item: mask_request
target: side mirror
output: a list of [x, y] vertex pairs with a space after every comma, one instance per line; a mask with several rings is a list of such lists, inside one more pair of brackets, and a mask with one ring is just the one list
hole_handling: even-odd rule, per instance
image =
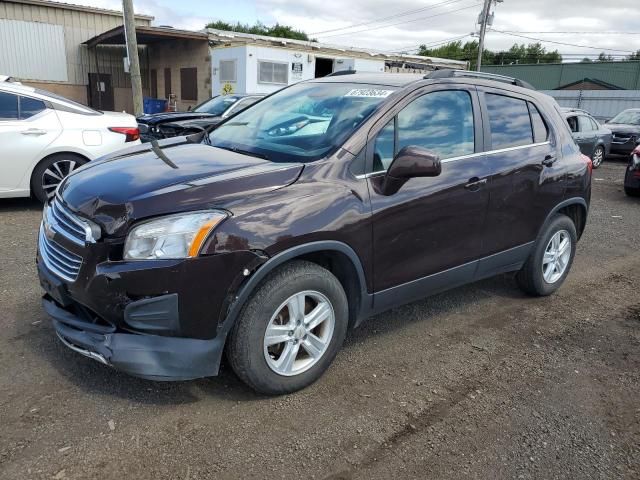
[[384, 177], [379, 187], [380, 193], [387, 196], [395, 194], [410, 178], [419, 177], [434, 177], [440, 175], [441, 171], [441, 162], [439, 156], [433, 152], [422, 147], [409, 145], [401, 149], [394, 158]]
[[150, 133], [149, 132], [149, 128], [147, 124], [145, 124], [139, 123], [138, 126], [139, 133], [142, 135]]

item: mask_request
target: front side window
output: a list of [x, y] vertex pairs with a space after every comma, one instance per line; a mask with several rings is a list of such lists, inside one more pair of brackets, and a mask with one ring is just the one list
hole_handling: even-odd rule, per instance
[[210, 139], [213, 146], [255, 155], [276, 162], [306, 162], [323, 158], [338, 149], [355, 131], [394, 91], [394, 87], [364, 84], [315, 82], [298, 84], [279, 91], [240, 113], [211, 132]]
[[12, 94], [0, 92], [0, 120], [16, 120], [18, 117], [18, 97]]
[[491, 134], [491, 149], [497, 149], [528, 145], [533, 143], [533, 132], [529, 112], [526, 101], [517, 98], [495, 94], [486, 94], [485, 99], [488, 111]]
[[258, 61], [258, 82], [261, 83], [280, 84], [284, 85], [288, 84], [288, 63], [283, 63], [263, 61]]
[[20, 119], [27, 119], [45, 110], [46, 108], [44, 102], [40, 100], [27, 97], [20, 97]]
[[589, 117], [589, 119], [591, 122], [593, 129], [594, 130], [598, 130], [600, 129], [600, 125], [599, 124], [593, 117]]
[[375, 139], [374, 144], [373, 172], [386, 171], [389, 167], [396, 153], [395, 146], [395, 118], [393, 118], [379, 131]]
[[572, 117], [567, 117], [567, 123], [572, 133], [575, 133], [579, 131], [578, 126], [578, 120], [576, 116], [570, 116]]

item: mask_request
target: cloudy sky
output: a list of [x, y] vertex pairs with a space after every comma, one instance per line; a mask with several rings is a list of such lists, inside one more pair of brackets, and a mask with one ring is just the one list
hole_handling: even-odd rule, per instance
[[[249, 23], [260, 21], [268, 25], [278, 22], [304, 31], [321, 42], [392, 51], [415, 52], [419, 44], [437, 45], [469, 34], [477, 29], [476, 23], [481, 7], [481, 0], [330, 0], [180, 0], [133, 0], [137, 12], [155, 16], [155, 25], [170, 25], [178, 28], [199, 29], [212, 20]], [[600, 0], [505, 0], [494, 7], [495, 17], [491, 31], [487, 34], [487, 48], [496, 50], [510, 47], [514, 42], [529, 43], [541, 39], [548, 50], [558, 49], [568, 60], [581, 58], [587, 55], [596, 56], [603, 51], [617, 58], [640, 48], [639, 0], [617, 0], [609, 4]], [[119, 9], [121, 4], [118, 0], [66, 0], [72, 3]]]

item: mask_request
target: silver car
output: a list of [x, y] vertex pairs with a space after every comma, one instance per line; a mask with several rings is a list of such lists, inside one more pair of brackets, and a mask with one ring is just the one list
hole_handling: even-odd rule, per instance
[[566, 108], [562, 109], [574, 139], [583, 154], [592, 159], [593, 168], [598, 168], [611, 150], [612, 134], [611, 130], [603, 126], [585, 110]]

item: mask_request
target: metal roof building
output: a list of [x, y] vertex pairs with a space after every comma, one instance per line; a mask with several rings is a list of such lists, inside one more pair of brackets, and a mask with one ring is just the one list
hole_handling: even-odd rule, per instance
[[588, 79], [594, 79], [614, 85], [621, 89], [632, 90], [640, 90], [640, 61], [617, 61], [611, 62], [565, 63], [561, 64], [521, 64], [515, 65], [483, 66], [481, 71], [514, 77], [528, 82], [538, 89], [543, 90], [554, 90], [575, 82], [579, 82]]

